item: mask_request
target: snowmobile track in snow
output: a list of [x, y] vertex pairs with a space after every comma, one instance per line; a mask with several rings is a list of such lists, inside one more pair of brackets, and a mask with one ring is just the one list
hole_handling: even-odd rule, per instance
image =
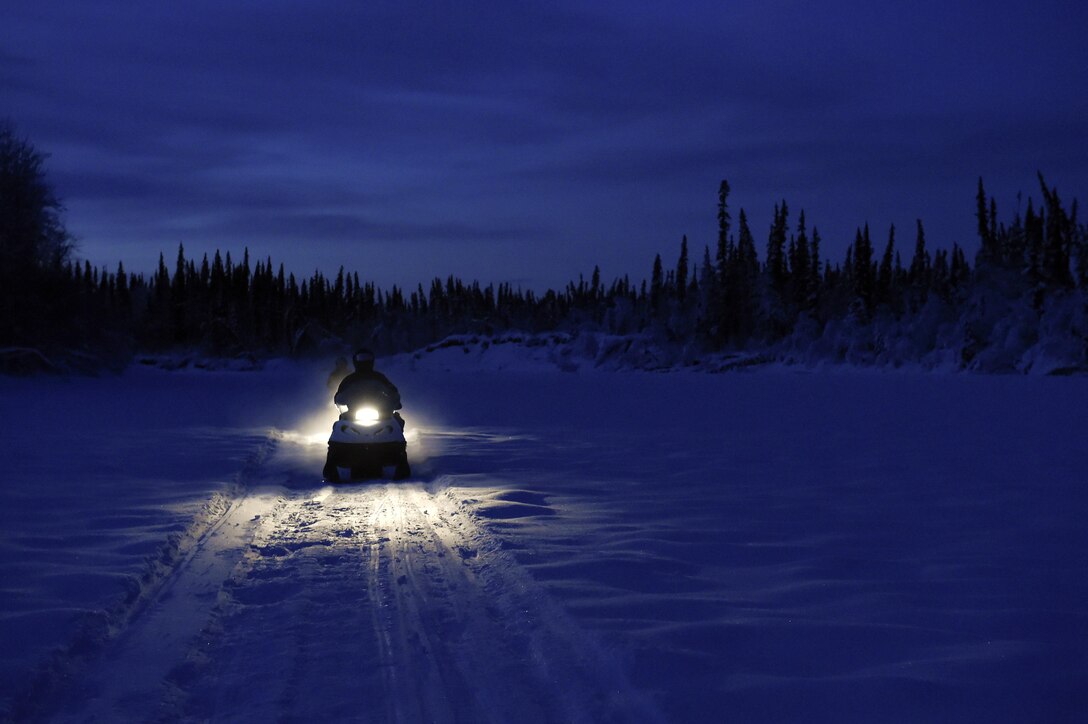
[[[154, 616], [162, 601], [174, 598], [175, 591], [192, 591], [192, 584], [187, 581], [179, 587], [178, 582], [207, 548], [209, 542], [224, 534], [224, 525], [240, 516], [241, 506], [246, 500], [244, 492], [267, 458], [273, 454], [280, 441], [280, 434], [273, 430], [253, 452], [225, 491], [216, 494], [204, 504], [184, 531], [170, 537], [155, 555], [148, 558], [145, 570], [132, 580], [133, 585], [128, 594], [111, 609], [88, 616], [81, 630], [68, 646], [56, 652], [40, 669], [22, 697], [16, 701], [12, 713], [12, 721], [61, 720], [75, 697], [87, 692], [87, 685], [95, 686], [95, 677], [104, 673], [105, 662], [127, 643], [130, 659], [133, 655], [130, 633]], [[173, 624], [174, 636], [184, 635], [183, 625]], [[92, 721], [99, 715], [86, 712], [81, 720]], [[118, 715], [114, 712], [104, 714], [103, 722]], [[241, 531], [228, 529], [226, 535], [237, 536]], [[194, 612], [184, 611], [191, 621]], [[102, 699], [96, 698], [93, 703], [99, 707]], [[149, 654], [146, 648], [135, 656]], [[172, 611], [180, 610], [175, 600]], [[54, 711], [58, 706], [63, 710], [59, 715]], [[159, 635], [170, 636], [168, 632], [159, 631]]]
[[[542, 597], [517, 576], [492, 541], [444, 496], [433, 496], [419, 490], [389, 488], [369, 513], [368, 529], [374, 537], [367, 549], [368, 583], [375, 614], [374, 624], [388, 691], [388, 721], [576, 721], [610, 705], [594, 697], [606, 697], [610, 685], [593, 692], [579, 691], [572, 679], [559, 688], [555, 684], [570, 676], [571, 664], [598, 679], [600, 667], [586, 665], [594, 655], [571, 637], [570, 624], [545, 606]], [[543, 640], [544, 635], [561, 638], [568, 649]]]
[[[286, 497], [263, 522], [225, 591], [215, 617], [192, 656], [201, 661], [200, 671], [188, 674], [182, 718], [318, 719], [395, 722], [552, 722], [651, 721], [659, 719], [652, 706], [631, 688], [619, 667], [555, 605], [476, 520], [469, 507], [440, 485], [408, 482], [320, 488]], [[264, 705], [254, 709], [247, 691], [260, 686]], [[245, 711], [231, 709], [236, 701], [249, 701]]]
[[444, 483], [381, 483], [304, 489], [262, 486], [256, 472], [277, 445], [288, 444], [273, 436], [240, 477], [239, 495], [192, 546], [106, 645], [91, 670], [71, 687], [57, 721], [176, 720], [314, 720], [408, 722], [558, 722], [657, 721], [661, 718], [648, 700], [632, 688], [616, 660], [592, 641], [502, 548], [502, 543]]

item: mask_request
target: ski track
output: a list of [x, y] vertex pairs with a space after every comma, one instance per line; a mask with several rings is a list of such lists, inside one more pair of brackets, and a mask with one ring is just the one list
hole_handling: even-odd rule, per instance
[[256, 485], [245, 487], [216, 525], [196, 544], [145, 608], [107, 646], [90, 671], [71, 688], [56, 722], [216, 720], [245, 721], [492, 722], [633, 722], [662, 720], [652, 702], [633, 689], [617, 659], [586, 635], [503, 548], [502, 540], [476, 519], [470, 502], [459, 500], [443, 481], [307, 487]]

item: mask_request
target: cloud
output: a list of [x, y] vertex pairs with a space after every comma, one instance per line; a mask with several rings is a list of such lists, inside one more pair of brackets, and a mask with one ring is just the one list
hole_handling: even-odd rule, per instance
[[313, 211], [281, 211], [256, 214], [228, 212], [216, 219], [203, 219], [191, 224], [181, 223], [176, 225], [176, 230], [202, 236], [307, 241], [316, 239], [333, 242], [419, 242], [440, 243], [509, 241], [514, 240], [535, 241], [540, 238], [542, 230], [529, 227], [494, 227], [454, 221], [439, 221], [424, 223], [373, 218], [357, 214]]
[[124, 238], [170, 247], [181, 237], [228, 245], [242, 239], [307, 239], [311, 248], [361, 237], [417, 244], [507, 245], [524, 250], [543, 246], [570, 255], [570, 269], [592, 268], [595, 259], [629, 257], [638, 268], [669, 238], [713, 232], [713, 195], [720, 177], [731, 178], [738, 201], [763, 214], [784, 195], [813, 206], [812, 219], [845, 238], [860, 219], [935, 218], [937, 227], [962, 212], [949, 190], [993, 174], [995, 193], [1042, 167], [1060, 182], [1088, 185], [1084, 143], [1088, 112], [1075, 90], [1088, 84], [1088, 47], [1078, 40], [1084, 9], [997, 2], [981, 15], [970, 2], [922, 2], [909, 8], [845, 2], [578, 3], [286, 2], [151, 4], [62, 1], [48, 6], [12, 0], [0, 32], [0, 101], [22, 130], [53, 156], [48, 167], [87, 251], [104, 255]]

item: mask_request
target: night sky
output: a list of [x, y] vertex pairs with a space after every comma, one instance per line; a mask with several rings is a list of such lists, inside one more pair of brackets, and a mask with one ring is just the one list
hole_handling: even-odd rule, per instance
[[840, 261], [857, 225], [870, 223], [879, 252], [893, 222], [904, 257], [910, 258], [916, 217], [923, 218], [931, 245], [975, 247], [973, 209], [977, 178], [983, 175], [1003, 217], [1015, 210], [1017, 191], [1039, 198], [1036, 169], [1068, 200], [1088, 191], [1088, 8], [1073, 2], [738, 2], [286, 2], [138, 2], [5, 0], [0, 11], [0, 114], [50, 156], [47, 171], [68, 209], [67, 225], [79, 240], [79, 255], [95, 264], [151, 272], [162, 250], [171, 266], [179, 241], [195, 257], [214, 248], [271, 257], [299, 275], [345, 266], [381, 284], [410, 284], [449, 274], [539, 288], [563, 283], [600, 265], [604, 277], [648, 275], [655, 252], [674, 264], [682, 234], [688, 234], [695, 258], [715, 242], [718, 183], [730, 179], [733, 211], [745, 207], [762, 254], [775, 200], [787, 198], [793, 227], [802, 208], [834, 261]]

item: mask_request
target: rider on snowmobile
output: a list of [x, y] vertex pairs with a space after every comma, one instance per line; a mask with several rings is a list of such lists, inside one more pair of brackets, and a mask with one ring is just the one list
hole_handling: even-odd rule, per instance
[[[375, 354], [368, 349], [359, 349], [353, 356], [355, 371], [345, 377], [341, 382], [334, 396], [334, 403], [338, 405], [347, 405], [353, 407], [363, 401], [378, 402], [389, 412], [399, 410], [402, 406], [398, 389], [387, 377], [374, 369]], [[400, 415], [394, 415], [400, 422]]]
[[[383, 466], [395, 465], [394, 480], [401, 480], [410, 476], [411, 471], [407, 458], [405, 441], [402, 432], [405, 422], [396, 411], [401, 408], [400, 394], [395, 385], [382, 374], [374, 370], [374, 355], [370, 350], [360, 349], [353, 356], [355, 371], [343, 379], [334, 396], [334, 404], [348, 407], [334, 426], [322, 475], [327, 482], [338, 482], [340, 478], [338, 467], [351, 467], [353, 480], [381, 477]], [[399, 423], [400, 431], [394, 426], [375, 426], [371, 428], [364, 422], [363, 427], [368, 428], [382, 439], [375, 440], [371, 437], [357, 438], [358, 430], [353, 423], [356, 413], [364, 413], [367, 408], [375, 408], [380, 419], [391, 417]]]

